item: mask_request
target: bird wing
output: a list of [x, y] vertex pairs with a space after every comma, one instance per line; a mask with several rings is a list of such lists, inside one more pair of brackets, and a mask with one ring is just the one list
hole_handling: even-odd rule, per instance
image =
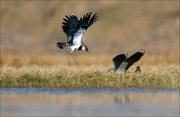
[[125, 54], [122, 54], [115, 56], [112, 60], [114, 64], [114, 68], [117, 69], [118, 69], [122, 62], [126, 60], [126, 58], [127, 58]]
[[92, 16], [92, 12], [85, 14], [84, 16], [79, 19], [79, 22], [76, 28], [78, 29], [75, 33], [70, 43], [75, 44], [81, 44], [82, 40], [82, 37], [85, 32], [92, 24], [98, 20], [97, 18], [98, 18], [97, 14], [96, 13], [93, 15]]
[[85, 14], [84, 16], [80, 18], [79, 23], [80, 24], [80, 28], [87, 30], [90, 26], [98, 20], [98, 17], [96, 12], [92, 17], [92, 12], [89, 13]]
[[79, 21], [77, 17], [78, 16], [73, 15], [69, 15], [68, 17], [66, 14], [65, 18], [63, 18], [64, 21], [62, 23], [62, 28], [65, 33], [66, 33], [67, 37], [67, 42], [70, 42], [75, 33], [79, 30]]
[[140, 60], [140, 59], [145, 53], [145, 52], [142, 48], [141, 50], [135, 53], [128, 58], [127, 58], [125, 62], [127, 62], [128, 63], [125, 69], [127, 71], [129, 68], [130, 67], [136, 62]]

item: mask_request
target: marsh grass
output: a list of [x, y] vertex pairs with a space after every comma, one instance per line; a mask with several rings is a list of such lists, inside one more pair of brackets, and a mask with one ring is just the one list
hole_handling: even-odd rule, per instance
[[35, 66], [26, 66], [17, 68], [15, 67], [8, 67], [6, 66], [2, 67], [2, 69], [0, 77], [0, 83], [1, 87], [37, 87], [70, 88], [125, 88], [129, 87], [144, 88], [169, 88], [176, 89], [180, 88], [180, 77], [179, 79], [180, 74], [179, 67], [176, 65], [143, 65], [142, 68], [142, 73], [140, 74], [134, 74], [133, 71], [134, 68], [130, 69], [130, 71], [129, 72], [125, 74], [121, 73], [117, 73], [107, 72], [109, 68], [109, 66], [97, 66], [93, 65], [88, 67], [86, 66], [82, 67], [78, 66], [71, 67], [73, 66], [64, 66], [58, 65], [49, 67], [45, 66], [37, 66], [33, 65]]

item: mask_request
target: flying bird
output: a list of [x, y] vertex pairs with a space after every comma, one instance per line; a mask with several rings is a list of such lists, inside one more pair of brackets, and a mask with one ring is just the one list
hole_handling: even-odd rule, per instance
[[98, 20], [98, 18], [97, 13], [96, 13], [92, 15], [92, 12], [88, 13], [87, 12], [84, 16], [79, 19], [73, 14], [72, 14], [68, 16], [66, 14], [65, 18], [63, 18], [64, 21], [62, 23], [62, 28], [64, 32], [67, 36], [67, 42], [65, 43], [59, 42], [57, 43], [57, 47], [61, 48], [59, 49], [64, 49], [70, 51], [70, 55], [71, 54], [75, 51], [79, 51], [81, 50], [89, 52], [88, 47], [82, 42], [82, 38], [87, 29], [94, 23]]
[[129, 57], [128, 56], [127, 52], [126, 54], [122, 54], [115, 56], [112, 60], [114, 64], [114, 70], [120, 72], [127, 72], [127, 71], [135, 62], [139, 61], [141, 57], [145, 54], [145, 50], [141, 49], [141, 50], [135, 53]]

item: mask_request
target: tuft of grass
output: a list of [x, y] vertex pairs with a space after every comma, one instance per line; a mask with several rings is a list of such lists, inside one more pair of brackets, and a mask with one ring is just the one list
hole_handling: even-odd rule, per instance
[[153, 66], [146, 65], [142, 66], [142, 73], [140, 74], [134, 74], [130, 68], [129, 72], [125, 74], [121, 73], [115, 73], [107, 72], [109, 68], [105, 66], [99, 66], [81, 67], [59, 66], [46, 67], [34, 66], [26, 66], [17, 68], [15, 67], [2, 67], [2, 70], [0, 76], [0, 86], [3, 87], [51, 87], [56, 88], [54, 87], [63, 88], [118, 88], [128, 88], [132, 87], [137, 88], [164, 88], [179, 89], [180, 87], [180, 74], [179, 67], [176, 65], [155, 65]]

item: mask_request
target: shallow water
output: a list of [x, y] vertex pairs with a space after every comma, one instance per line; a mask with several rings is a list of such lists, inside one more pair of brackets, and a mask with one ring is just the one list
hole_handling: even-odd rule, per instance
[[28, 116], [26, 115], [33, 116], [68, 116], [180, 116], [179, 109], [179, 90], [161, 89], [135, 89], [131, 88], [123, 89], [92, 89], [94, 88], [88, 89], [62, 89], [54, 88], [56, 89], [40, 88], [1, 88], [0, 92], [1, 96], [1, 116]]

